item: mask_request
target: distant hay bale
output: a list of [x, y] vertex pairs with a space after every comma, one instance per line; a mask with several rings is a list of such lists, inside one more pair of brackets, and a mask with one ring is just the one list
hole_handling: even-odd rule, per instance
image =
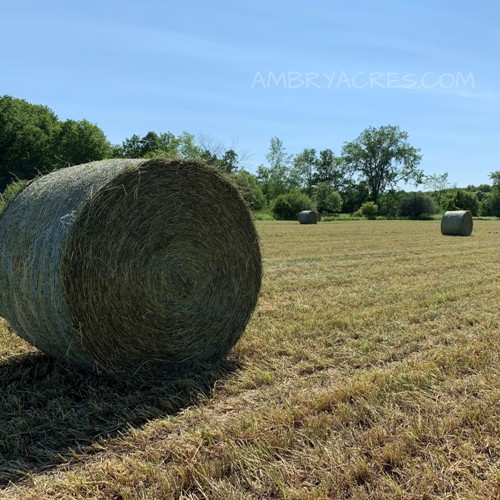
[[443, 216], [441, 222], [441, 232], [443, 235], [468, 236], [472, 233], [473, 223], [472, 215], [470, 211], [466, 210], [467, 211], [446, 211]]
[[317, 216], [317, 222], [320, 222], [321, 220], [321, 216], [320, 212], [316, 212]]
[[148, 160], [115, 159], [91, 163], [59, 170], [33, 181], [12, 201], [0, 219], [0, 313], [20, 336], [49, 355], [67, 360], [87, 369], [107, 372], [125, 379], [143, 369], [157, 372], [225, 357], [243, 332], [255, 307], [261, 283], [261, 258], [257, 234], [249, 212], [236, 189], [212, 168], [198, 162], [160, 159]]
[[299, 215], [298, 219], [301, 225], [302, 224], [317, 224], [318, 220], [318, 214], [315, 212], [310, 210], [306, 210], [299, 213]]

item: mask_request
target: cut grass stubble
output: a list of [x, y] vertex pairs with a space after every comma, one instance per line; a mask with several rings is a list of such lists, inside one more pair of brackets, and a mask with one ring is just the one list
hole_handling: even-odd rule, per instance
[[[127, 411], [115, 422], [112, 415], [123, 406], [122, 389], [89, 379], [80, 398], [70, 390], [78, 374], [68, 375], [59, 389], [56, 375], [66, 370], [41, 360], [33, 364], [41, 372], [32, 392], [26, 395], [13, 380], [26, 374], [22, 353], [31, 349], [3, 328], [0, 346], [1, 369], [8, 365], [11, 382], [2, 386], [2, 401], [0, 419], [3, 467], [16, 482], [5, 488], [4, 495], [15, 498], [74, 497], [111, 498], [225, 497], [348, 498], [429, 498], [434, 497], [497, 498], [500, 493], [500, 396], [498, 300], [500, 296], [498, 252], [500, 237], [497, 221], [477, 221], [472, 238], [442, 238], [438, 221], [365, 221], [301, 226], [296, 223], [265, 222], [258, 224], [264, 259], [264, 281], [259, 305], [247, 331], [229, 357], [234, 369], [212, 373], [210, 391], [199, 388], [197, 395], [168, 406], [175, 396], [188, 393], [189, 382], [167, 382], [154, 389], [131, 391], [126, 397]], [[110, 421], [92, 436], [91, 424], [81, 417]], [[48, 433], [61, 442], [47, 454], [43, 436]], [[25, 448], [12, 453], [14, 433], [25, 441]], [[40, 452], [39, 470], [27, 458], [30, 449]], [[50, 421], [69, 426], [71, 432], [50, 428]], [[10, 353], [19, 357], [17, 369]], [[50, 379], [50, 390], [43, 382]]]

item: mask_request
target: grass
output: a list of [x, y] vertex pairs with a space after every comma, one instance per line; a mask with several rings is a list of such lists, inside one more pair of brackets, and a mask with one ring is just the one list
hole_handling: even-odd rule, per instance
[[264, 258], [264, 284], [259, 304], [248, 329], [226, 363], [146, 387], [120, 386], [50, 361], [13, 335], [4, 323], [0, 331], [0, 480], [4, 482], [0, 497], [29, 499], [58, 498], [378, 498], [500, 498], [500, 289], [499, 270], [500, 222], [477, 221], [471, 238], [441, 236], [438, 221], [345, 221], [307, 226], [283, 222], [258, 222]]

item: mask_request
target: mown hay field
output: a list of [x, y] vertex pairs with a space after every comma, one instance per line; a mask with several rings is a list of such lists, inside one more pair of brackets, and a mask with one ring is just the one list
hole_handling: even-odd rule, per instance
[[442, 237], [438, 221], [352, 221], [303, 225], [281, 222], [258, 222], [264, 261], [264, 281], [258, 307], [244, 335], [226, 362], [146, 386], [124, 386], [52, 362], [19, 339], [2, 323], [0, 334], [0, 498], [117, 498], [500, 498], [500, 221], [476, 221], [472, 237]]

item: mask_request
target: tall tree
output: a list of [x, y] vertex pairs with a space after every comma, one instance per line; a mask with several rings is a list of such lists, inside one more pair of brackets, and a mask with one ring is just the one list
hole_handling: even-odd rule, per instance
[[316, 205], [317, 211], [321, 213], [331, 214], [340, 212], [342, 208], [342, 199], [340, 194], [336, 191], [334, 189], [331, 183], [325, 182], [319, 182], [317, 186], [314, 198]]
[[341, 193], [343, 201], [343, 210], [347, 213], [353, 213], [357, 211], [361, 206], [365, 202], [366, 202], [369, 196], [369, 189], [366, 182], [362, 181], [358, 183], [356, 183], [351, 180], [349, 180], [344, 187]]
[[122, 156], [129, 158], [141, 158], [164, 149], [165, 145], [162, 140], [162, 137], [153, 131], [149, 131], [146, 135], [142, 136], [135, 134], [131, 137], [124, 140], [122, 144]]
[[422, 182], [423, 172], [417, 168], [422, 158], [420, 150], [410, 145], [408, 141], [408, 134], [395, 126], [388, 125], [378, 128], [370, 127], [364, 130], [356, 140], [344, 144], [342, 151], [342, 161], [348, 171], [366, 181], [369, 188], [372, 200], [376, 203], [380, 195], [388, 188], [395, 187], [399, 181], [407, 182], [411, 180], [418, 184]]
[[236, 172], [238, 169], [238, 154], [232, 149], [228, 149], [223, 155], [220, 161], [219, 169], [225, 173], [231, 174]]
[[335, 191], [339, 191], [343, 188], [346, 182], [346, 170], [340, 158], [336, 158], [332, 150], [327, 148], [319, 152], [319, 157], [316, 163], [316, 172], [314, 176], [314, 180], [316, 184], [323, 182], [330, 183]]
[[471, 192], [464, 189], [454, 189], [454, 190], [447, 192], [443, 202], [443, 206], [444, 210], [467, 210], [471, 211], [472, 215], [475, 216], [479, 213], [479, 202], [474, 192]]
[[265, 203], [265, 198], [260, 187], [257, 182], [255, 176], [246, 171], [240, 171], [226, 176], [237, 186], [237, 187], [248, 206], [251, 210], [256, 211], [262, 209]]
[[448, 181], [448, 173], [446, 172], [442, 174], [435, 174], [425, 175], [423, 180], [423, 184], [432, 190], [439, 208], [441, 209], [443, 207], [445, 191], [450, 187], [450, 183]]
[[0, 189], [2, 189], [14, 179], [29, 179], [33, 177], [39, 172], [45, 172], [51, 169], [55, 159], [51, 148], [54, 135], [57, 129], [58, 118], [47, 106], [35, 105], [24, 100], [5, 95], [0, 97]]
[[293, 158], [293, 167], [291, 168], [290, 175], [294, 187], [304, 189], [310, 198], [313, 194], [314, 180], [314, 174], [318, 161], [315, 149], [307, 148]]
[[55, 167], [61, 167], [86, 163], [91, 161], [100, 160], [110, 156], [111, 148], [103, 131], [96, 125], [84, 119], [79, 121], [71, 120], [67, 120], [59, 125], [53, 141], [54, 163]]
[[491, 192], [491, 202], [490, 200], [491, 208], [491, 214], [497, 217], [500, 217], [500, 170], [490, 173], [490, 177], [493, 182], [493, 186]]
[[238, 154], [232, 149], [225, 151], [223, 155], [219, 158], [217, 154], [213, 151], [206, 149], [202, 152], [201, 159], [205, 162], [215, 167], [223, 173], [228, 174], [232, 174], [237, 172], [238, 168]]
[[130, 138], [126, 138], [123, 142], [121, 146], [121, 156], [128, 158], [141, 158], [143, 149], [142, 144], [142, 137], [134, 133]]
[[202, 149], [196, 142], [195, 137], [191, 134], [184, 132], [181, 135], [177, 136], [170, 132], [158, 134], [153, 131], [149, 131], [146, 135], [142, 136], [135, 134], [124, 140], [120, 148], [120, 156], [128, 158], [149, 158], [158, 156], [188, 158], [191, 159], [202, 159], [206, 161], [211, 162], [212, 157], [207, 156], [209, 152]]
[[290, 164], [291, 159], [291, 155], [287, 153], [285, 148], [281, 139], [277, 137], [272, 137], [270, 140], [270, 144], [268, 153], [266, 154], [266, 158], [271, 169], [277, 169], [279, 170], [288, 168]]
[[177, 137], [178, 144], [177, 145], [177, 156], [183, 158], [194, 159], [198, 160], [202, 159], [203, 154], [203, 150], [197, 143], [195, 137], [191, 134], [187, 132], [183, 132], [180, 136]]
[[257, 170], [257, 178], [264, 194], [269, 202], [279, 195], [288, 191], [290, 187], [289, 176], [289, 170], [291, 159], [291, 155], [287, 153], [282, 141], [278, 137], [273, 137], [270, 141], [269, 151], [266, 156], [269, 166], [260, 165]]

